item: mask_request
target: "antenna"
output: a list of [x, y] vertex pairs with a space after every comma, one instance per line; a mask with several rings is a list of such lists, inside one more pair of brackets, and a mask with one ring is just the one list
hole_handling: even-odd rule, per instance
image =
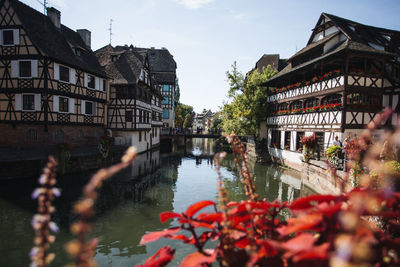
[[110, 33], [109, 32], [110, 38], [110, 44], [111, 46], [112, 38], [112, 34], [113, 36], [112, 29], [112, 25], [113, 19], [110, 19], [109, 28], [108, 29]]
[[47, 8], [47, 0], [44, 0], [43, 3], [40, 1], [38, 0], [36, 1], [44, 7], [44, 12], [42, 13], [46, 14]]

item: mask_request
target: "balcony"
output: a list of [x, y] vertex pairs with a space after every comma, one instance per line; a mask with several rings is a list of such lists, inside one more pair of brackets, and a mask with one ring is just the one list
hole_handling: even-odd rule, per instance
[[342, 123], [342, 110], [331, 110], [327, 111], [323, 111], [311, 112], [297, 114], [274, 115], [266, 119], [267, 125], [271, 125], [284, 126], [290, 128], [319, 128], [323, 129], [328, 128], [340, 128]]

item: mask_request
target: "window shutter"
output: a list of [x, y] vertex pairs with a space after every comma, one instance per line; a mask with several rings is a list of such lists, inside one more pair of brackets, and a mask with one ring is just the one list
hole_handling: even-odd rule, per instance
[[75, 99], [73, 98], [69, 98], [69, 113], [75, 113]]
[[71, 67], [70, 72], [70, 82], [71, 84], [75, 84], [76, 82], [76, 73], [75, 69], [72, 69]]
[[34, 99], [35, 103], [34, 101], [35, 109], [36, 111], [40, 111], [41, 109], [41, 94], [35, 94]]
[[97, 115], [97, 102], [93, 102], [93, 106], [92, 104], [93, 108], [93, 115]]
[[32, 60], [31, 63], [31, 76], [34, 77], [38, 77], [38, 61], [36, 60]]
[[3, 32], [4, 31], [0, 30], [0, 45], [3, 45]]
[[12, 78], [16, 78], [19, 77], [19, 61], [15, 60], [11, 61], [11, 76]]
[[59, 97], [55, 95], [53, 95], [53, 111], [55, 112], [59, 112]]
[[19, 29], [14, 29], [13, 31], [14, 45], [19, 45], [20, 43]]
[[86, 112], [85, 107], [85, 100], [81, 100], [81, 112], [82, 114], [86, 114], [86, 113], [85, 110]]
[[88, 85], [88, 78], [87, 73], [84, 73], [84, 87], [87, 87]]
[[15, 94], [15, 110], [19, 111], [22, 110], [22, 95], [20, 94]]
[[55, 80], [59, 80], [59, 64], [55, 63], [54, 64], [54, 78]]
[[100, 79], [97, 77], [95, 77], [95, 88], [96, 90], [100, 90]]

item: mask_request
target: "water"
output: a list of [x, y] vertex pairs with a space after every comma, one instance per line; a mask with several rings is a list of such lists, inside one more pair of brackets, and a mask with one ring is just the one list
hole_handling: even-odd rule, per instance
[[[167, 244], [177, 248], [175, 259], [171, 266], [177, 266], [182, 257], [193, 250], [178, 241], [162, 240], [143, 246], [138, 246], [142, 235], [149, 232], [163, 229], [175, 223], [170, 221], [164, 224], [159, 222], [159, 214], [164, 211], [183, 212], [191, 204], [197, 201], [209, 199], [215, 201], [217, 196], [216, 181], [216, 173], [212, 166], [212, 156], [214, 152], [213, 140], [195, 139], [188, 142], [185, 148], [173, 153], [163, 154], [157, 151], [140, 155], [131, 168], [127, 169], [104, 184], [96, 205], [97, 214], [93, 224], [92, 236], [98, 237], [100, 242], [97, 248], [95, 258], [99, 266], [132, 266], [143, 263], [145, 259], [152, 255], [162, 246]], [[30, 195], [36, 184], [36, 179], [0, 182], [0, 266], [29, 266], [28, 254], [32, 246], [33, 234], [30, 221], [36, 208], [36, 202], [30, 199]], [[68, 230], [75, 217], [70, 211], [73, 202], [79, 198], [83, 186], [87, 181], [91, 173], [59, 177], [58, 187], [62, 188], [62, 195], [55, 203], [57, 209], [53, 220], [60, 226], [60, 230], [56, 235], [56, 241], [50, 249], [58, 255], [51, 266], [63, 266], [74, 261], [64, 252], [64, 244], [73, 238]], [[302, 194], [308, 194], [309, 190], [303, 187], [300, 180], [292, 173], [270, 166], [252, 164], [258, 194], [270, 200], [292, 200]], [[228, 155], [221, 169], [229, 198], [237, 201], [245, 198], [239, 177], [231, 155]]]

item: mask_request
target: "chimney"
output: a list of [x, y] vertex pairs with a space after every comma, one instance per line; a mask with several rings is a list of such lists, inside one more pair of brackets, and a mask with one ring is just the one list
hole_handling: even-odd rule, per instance
[[58, 30], [59, 29], [61, 28], [61, 12], [53, 7], [49, 7], [51, 8], [47, 8], [47, 15]]
[[89, 30], [85, 29], [78, 29], [77, 32], [81, 37], [85, 44], [88, 48], [91, 48], [91, 32]]

